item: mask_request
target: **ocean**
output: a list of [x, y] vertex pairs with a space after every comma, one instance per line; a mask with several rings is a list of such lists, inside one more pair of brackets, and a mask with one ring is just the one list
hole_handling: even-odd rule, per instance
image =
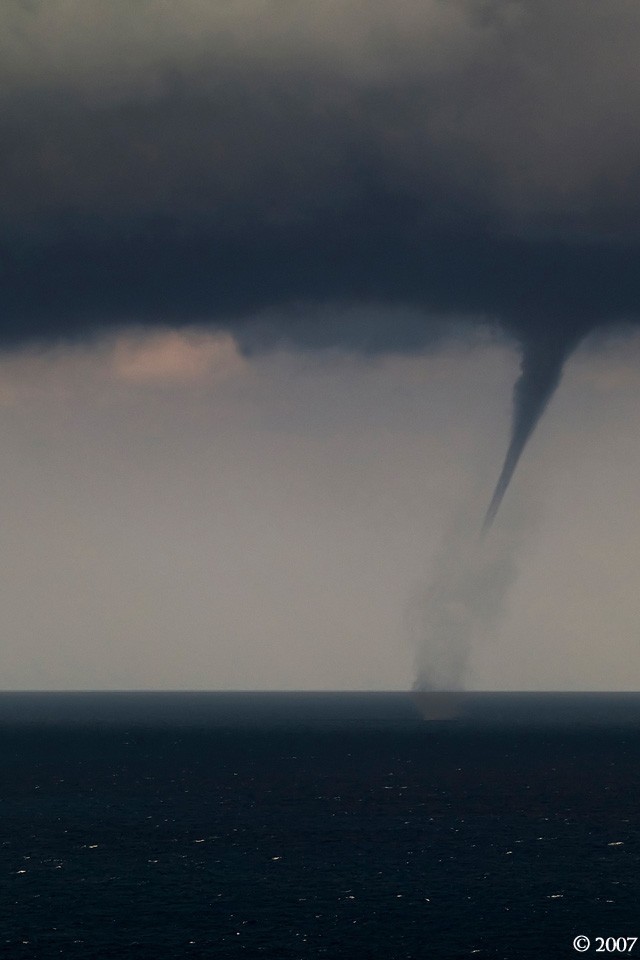
[[442, 696], [371, 693], [0, 693], [2, 780], [0, 791], [0, 958], [216, 958], [419, 960], [423, 958], [556, 958], [576, 956], [574, 937], [589, 937], [588, 953], [640, 953], [640, 918], [640, 695], [631, 694], [461, 694]]

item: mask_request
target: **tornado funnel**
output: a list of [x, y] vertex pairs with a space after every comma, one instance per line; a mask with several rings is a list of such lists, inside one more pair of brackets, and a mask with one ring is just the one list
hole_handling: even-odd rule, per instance
[[576, 345], [579, 338], [571, 337], [524, 343], [519, 377], [514, 387], [513, 400], [513, 414], [511, 438], [503, 466], [483, 522], [483, 534], [492, 525], [525, 447], [560, 381], [565, 361]]

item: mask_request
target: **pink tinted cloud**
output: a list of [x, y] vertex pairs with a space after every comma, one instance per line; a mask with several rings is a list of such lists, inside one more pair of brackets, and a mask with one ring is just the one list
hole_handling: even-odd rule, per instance
[[232, 336], [226, 334], [186, 333], [174, 331], [168, 331], [144, 336], [123, 335], [116, 342], [113, 354], [113, 371], [118, 379], [135, 383], [187, 383], [210, 379], [226, 379], [241, 372], [246, 365]]

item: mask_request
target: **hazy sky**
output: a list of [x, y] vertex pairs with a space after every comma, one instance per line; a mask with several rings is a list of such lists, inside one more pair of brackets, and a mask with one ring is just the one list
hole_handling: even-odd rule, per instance
[[[405, 688], [413, 684], [505, 688], [633, 689], [640, 683], [638, 467], [640, 247], [640, 8], [634, 0], [335, 0], [181, 0], [7, 0], [0, 11], [0, 419], [2, 543], [3, 687], [7, 688]], [[482, 540], [479, 533], [512, 434], [492, 517], [525, 445], [525, 455], [494, 524]]]
[[[243, 360], [229, 336], [153, 334], [123, 336], [93, 347], [18, 354], [0, 362], [0, 390], [3, 455], [2, 516], [3, 685], [8, 688], [406, 688], [412, 684], [418, 647], [439, 658], [431, 623], [439, 614], [423, 602], [426, 589], [438, 574], [443, 548], [464, 526], [475, 541], [508, 426], [510, 385], [518, 364], [515, 352], [495, 344], [457, 345], [430, 356], [363, 359], [355, 354], [278, 352]], [[640, 452], [636, 423], [640, 394], [640, 338], [576, 354], [548, 415], [536, 433], [495, 526], [481, 548], [490, 556], [500, 538], [518, 532], [517, 548], [506, 550], [512, 578], [504, 597], [492, 581], [486, 584], [491, 608], [485, 620], [476, 597], [469, 600], [471, 615], [479, 618], [465, 670], [465, 683], [482, 688], [629, 688], [640, 682], [639, 615], [640, 521], [636, 505]], [[446, 569], [446, 588], [461, 578], [454, 558]]]

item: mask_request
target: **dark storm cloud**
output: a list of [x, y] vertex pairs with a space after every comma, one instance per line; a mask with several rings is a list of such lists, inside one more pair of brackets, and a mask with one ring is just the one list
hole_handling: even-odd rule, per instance
[[[1, 11], [0, 208], [4, 302], [0, 331], [5, 341], [82, 333], [98, 325], [146, 321], [237, 323], [261, 315], [261, 337], [282, 336], [307, 344], [334, 342], [367, 349], [416, 349], [430, 336], [428, 315], [470, 316], [502, 324], [520, 339], [583, 329], [636, 313], [640, 196], [640, 85], [636, 83], [640, 12], [634, 3], [551, 2], [331, 2], [235, 0], [184, 3], [9, 0]], [[328, 330], [307, 305], [333, 303], [403, 303], [420, 308], [395, 329], [345, 322]]]
[[[504, 489], [524, 444], [558, 380], [566, 355], [593, 326], [638, 318], [640, 227], [640, 86], [638, 79], [640, 8], [634, 0], [521, 0], [366, 0], [295, 0], [184, 0], [179, 5], [153, 0], [7, 0], [0, 13], [0, 240], [3, 298], [0, 337], [7, 346], [32, 340], [90, 336], [111, 326], [132, 323], [210, 323], [231, 328], [248, 350], [283, 341], [304, 346], [339, 346], [368, 351], [422, 349], [463, 318], [492, 324], [521, 342], [523, 353], [512, 444], [501, 483]], [[381, 306], [405, 306], [389, 320]], [[321, 304], [340, 305], [334, 322]], [[356, 307], [376, 306], [368, 322]]]

